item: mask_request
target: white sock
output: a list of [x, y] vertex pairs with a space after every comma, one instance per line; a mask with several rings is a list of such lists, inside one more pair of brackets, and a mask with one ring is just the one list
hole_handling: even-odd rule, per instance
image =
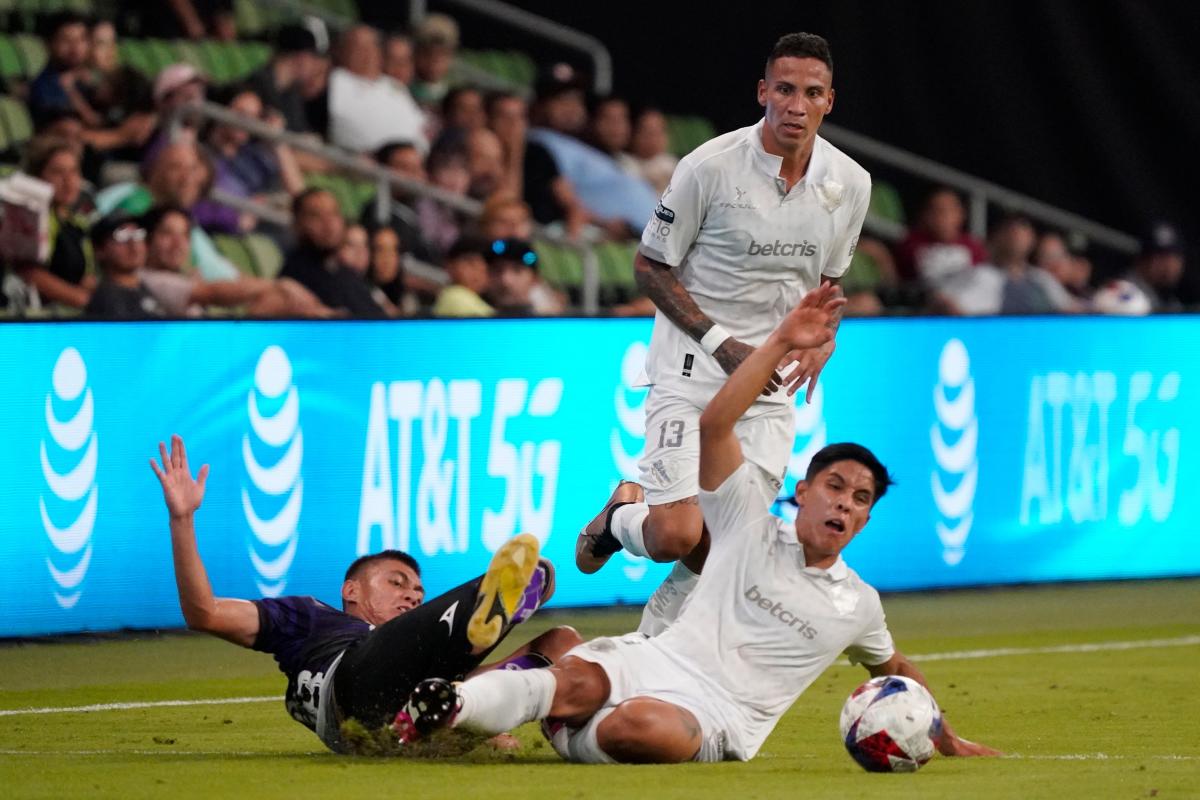
[[573, 762], [580, 763], [598, 764], [605, 763], [617, 763], [615, 759], [602, 750], [598, 743], [597, 732], [599, 724], [609, 715], [615, 711], [615, 707], [607, 707], [596, 712], [581, 729], [571, 734], [567, 742], [567, 759]]
[[627, 551], [634, 555], [642, 557], [649, 557], [643, 537], [643, 525], [649, 514], [649, 506], [644, 503], [631, 503], [620, 507], [613, 513], [610, 528], [613, 535]]
[[686, 600], [696, 585], [700, 576], [690, 570], [681, 562], [676, 562], [672, 570], [663, 582], [650, 597], [644, 609], [638, 631], [649, 637], [657, 636], [668, 628], [678, 617]]
[[490, 735], [506, 732], [526, 722], [544, 718], [549, 715], [556, 688], [555, 675], [546, 668], [520, 671], [492, 670], [469, 680], [457, 687], [462, 703], [453, 727], [461, 727]]

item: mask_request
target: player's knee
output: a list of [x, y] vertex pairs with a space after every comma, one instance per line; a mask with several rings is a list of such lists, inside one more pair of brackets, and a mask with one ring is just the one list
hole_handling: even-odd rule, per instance
[[703, 519], [698, 507], [689, 505], [666, 508], [651, 508], [651, 512], [646, 524], [644, 539], [649, 557], [658, 562], [669, 562], [676, 561], [691, 553], [700, 540], [703, 526]]
[[552, 662], [558, 663], [566, 653], [583, 642], [581, 635], [571, 626], [558, 626], [545, 632], [537, 637], [530, 643], [533, 650], [543, 655]]
[[610, 692], [610, 683], [603, 669], [597, 664], [574, 657], [568, 657], [550, 668], [556, 679], [556, 688], [550, 716], [566, 721], [575, 728], [604, 705]]
[[597, 741], [602, 750], [617, 761], [625, 763], [677, 763], [691, 760], [699, 749], [702, 740], [698, 724], [691, 713], [665, 702], [643, 698], [636, 698], [623, 703], [597, 726]]

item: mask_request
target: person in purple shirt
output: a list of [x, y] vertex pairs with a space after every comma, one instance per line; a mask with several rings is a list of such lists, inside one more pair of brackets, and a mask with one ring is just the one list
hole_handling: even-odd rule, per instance
[[497, 665], [480, 665], [515, 625], [529, 618], [553, 594], [554, 576], [551, 562], [539, 558], [537, 538], [522, 533], [498, 548], [485, 574], [425, 603], [418, 563], [407, 554], [393, 549], [361, 557], [350, 565], [341, 589], [343, 609], [339, 610], [314, 598], [298, 596], [249, 600], [215, 597], [196, 545], [194, 515], [202, 502], [209, 470], [205, 464], [193, 478], [182, 438], [173, 435], [170, 451], [160, 442], [161, 465], [154, 458], [149, 461], [162, 486], [169, 514], [174, 568], [180, 604], [187, 625], [242, 646], [272, 654], [288, 680], [284, 703], [291, 716], [314, 732], [334, 752], [349, 752], [341, 733], [342, 723], [353, 718], [371, 731], [393, 723], [412, 689], [429, 676], [456, 680], [496, 666], [511, 669], [545, 667], [582, 640], [571, 627], [554, 628], [538, 636]]

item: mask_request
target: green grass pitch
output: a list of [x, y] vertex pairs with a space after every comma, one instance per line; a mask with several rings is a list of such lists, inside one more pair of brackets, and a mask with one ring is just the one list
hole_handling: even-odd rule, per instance
[[[281, 698], [284, 681], [269, 657], [196, 635], [135, 636], [112, 639], [0, 644], [0, 710], [272, 696], [272, 701], [48, 713], [0, 713], [0, 796], [7, 798], [159, 797], [346, 798], [587, 798], [591, 797], [714, 798], [1089, 798], [1200, 797], [1200, 579], [948, 592], [884, 597], [890, 623], [901, 650], [917, 658], [959, 733], [1005, 750], [1006, 758], [987, 760], [936, 759], [915, 775], [874, 775], [863, 772], [846, 756], [835, 730], [840, 703], [867, 674], [860, 668], [833, 666], [800, 698], [753, 762], [646, 767], [562, 764], [532, 725], [517, 731], [524, 748], [512, 755], [474, 754], [452, 761], [334, 757], [285, 713]], [[625, 632], [637, 622], [633, 610], [546, 613], [509, 638], [513, 646], [552, 624], [573, 624], [587, 637]]]

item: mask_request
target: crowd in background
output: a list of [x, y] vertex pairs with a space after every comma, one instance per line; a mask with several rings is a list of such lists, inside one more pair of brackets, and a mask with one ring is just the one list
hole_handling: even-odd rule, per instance
[[[580, 298], [542, 278], [536, 241], [551, 237], [580, 242], [635, 241], [679, 161], [670, 150], [667, 118], [659, 108], [634, 108], [619, 96], [591, 97], [581, 74], [566, 64], [545, 65], [528, 100], [522, 92], [488, 90], [454, 79], [461, 32], [453, 18], [433, 13], [414, 31], [387, 33], [359, 24], [335, 34], [312, 18], [275, 31], [271, 60], [240, 83], [215, 87], [192, 63], [172, 63], [151, 79], [119, 61], [117, 37], [132, 13], [140, 35], [229, 38], [237, 36], [228, 4], [182, 1], [166, 13], [146, 3], [130, 4], [116, 24], [63, 12], [45, 20], [46, 66], [29, 84], [3, 87], [26, 102], [36, 133], [19, 154], [20, 170], [51, 185], [50, 256], [43, 262], [6, 263], [0, 300], [13, 315], [58, 307], [107, 318], [197, 316], [226, 309], [254, 316], [353, 317], [544, 315], [571, 313]], [[1178, 230], [1166, 221], [1149, 226], [1125, 275], [1098, 280], [1085, 253], [1074, 249], [1064, 232], [1040, 229], [1022, 215], [1001, 215], [984, 242], [967, 232], [963, 200], [954, 190], [937, 186], [924, 199], [904, 239], [890, 243], [864, 235], [845, 284], [851, 314], [872, 315], [898, 311], [966, 315], [1100, 312], [1132, 314], [1179, 310], [1196, 303]], [[177, 111], [205, 99], [249, 119], [340, 148], [399, 177], [386, 204], [365, 203], [360, 218], [347, 218], [341, 200], [318, 180], [338, 168], [311, 151]], [[213, 237], [252, 234], [267, 238], [284, 253], [282, 265], [271, 277], [248, 275], [222, 254]], [[653, 305], [636, 295], [604, 309], [614, 315], [653, 313]], [[482, 207], [479, 217], [421, 193], [422, 185]], [[405, 269], [411, 258], [427, 268]]]

